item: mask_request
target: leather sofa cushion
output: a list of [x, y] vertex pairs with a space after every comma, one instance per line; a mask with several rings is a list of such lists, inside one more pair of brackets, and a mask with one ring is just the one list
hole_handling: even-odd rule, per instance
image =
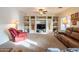
[[69, 45], [69, 48], [79, 48], [79, 42], [75, 40], [64, 35], [61, 35], [62, 38], [64, 42], [68, 47]]
[[79, 40], [79, 33], [75, 32], [72, 32], [71, 36], [78, 40]]

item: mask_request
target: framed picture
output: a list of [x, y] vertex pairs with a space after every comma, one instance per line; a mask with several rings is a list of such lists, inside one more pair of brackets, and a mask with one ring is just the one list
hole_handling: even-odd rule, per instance
[[72, 14], [71, 17], [72, 21], [75, 17], [75, 14]]
[[75, 18], [79, 17], [78, 16], [78, 13], [75, 13]]
[[75, 18], [78, 22], [79, 20], [79, 12], [75, 13]]

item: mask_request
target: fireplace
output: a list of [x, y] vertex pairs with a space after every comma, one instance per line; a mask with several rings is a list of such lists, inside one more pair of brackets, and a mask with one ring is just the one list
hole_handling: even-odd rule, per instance
[[46, 32], [46, 24], [37, 24], [37, 32], [41, 33], [42, 32]]

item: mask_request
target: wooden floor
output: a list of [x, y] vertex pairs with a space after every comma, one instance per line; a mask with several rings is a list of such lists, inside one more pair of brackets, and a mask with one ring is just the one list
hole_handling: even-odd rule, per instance
[[41, 48], [39, 49], [44, 48], [42, 49], [52, 48], [56, 48], [65, 49], [66, 48], [59, 40], [54, 37], [53, 33], [48, 33], [50, 34], [30, 34], [30, 40], [31, 40], [37, 43], [36, 47], [37, 46]]
[[15, 51], [15, 52], [22, 49], [23, 50], [25, 51], [23, 52], [42, 52], [47, 51], [47, 48], [56, 48], [65, 49], [66, 48], [59, 40], [54, 37], [53, 33], [45, 34], [37, 34], [33, 33], [29, 35], [29, 39], [23, 42], [19, 45], [14, 45], [16, 44], [12, 45], [11, 46], [11, 41], [9, 44], [8, 42], [0, 46], [0, 48], [3, 47], [4, 48], [9, 47], [10, 49], [10, 47], [14, 49], [11, 51]]

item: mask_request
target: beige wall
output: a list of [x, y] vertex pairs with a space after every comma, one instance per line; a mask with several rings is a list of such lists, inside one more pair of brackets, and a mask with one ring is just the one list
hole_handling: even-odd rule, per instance
[[66, 10], [56, 15], [63, 16], [69, 16], [74, 13], [79, 12], [79, 7], [73, 7], [69, 8]]
[[[0, 45], [8, 41], [9, 41], [9, 39], [5, 31], [5, 29], [9, 27], [9, 24], [12, 24], [12, 21], [16, 20], [20, 20], [21, 18], [19, 12], [16, 8], [6, 7], [0, 7]], [[18, 27], [23, 27], [21, 26], [20, 26]]]

